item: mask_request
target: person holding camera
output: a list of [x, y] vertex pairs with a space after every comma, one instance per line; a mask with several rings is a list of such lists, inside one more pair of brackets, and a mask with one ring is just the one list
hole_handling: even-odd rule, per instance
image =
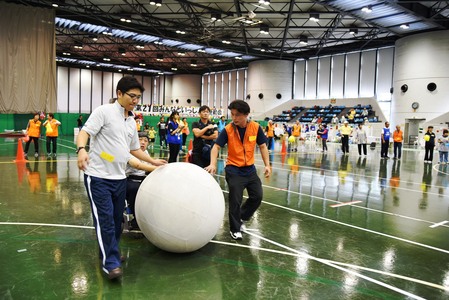
[[218, 130], [217, 125], [210, 121], [209, 117], [210, 115], [210, 109], [207, 105], [200, 106], [199, 113], [200, 119], [196, 122], [192, 122], [192, 131], [194, 135], [193, 146], [192, 153], [193, 163], [203, 168], [210, 164], [210, 151], [213, 145], [214, 140], [218, 137]]

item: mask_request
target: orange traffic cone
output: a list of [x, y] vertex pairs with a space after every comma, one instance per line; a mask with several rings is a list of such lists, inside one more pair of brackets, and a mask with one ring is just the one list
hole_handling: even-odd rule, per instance
[[193, 141], [194, 140], [190, 139], [188, 149], [187, 154], [185, 158], [185, 162], [191, 162], [192, 158], [191, 160], [193, 145]]
[[282, 140], [282, 144], [281, 153], [283, 154], [287, 153], [286, 148], [286, 143], [285, 139]]
[[22, 140], [20, 137], [18, 140], [18, 144], [16, 158], [14, 161], [15, 162], [26, 162], [27, 160], [26, 161], [25, 157], [22, 144]]

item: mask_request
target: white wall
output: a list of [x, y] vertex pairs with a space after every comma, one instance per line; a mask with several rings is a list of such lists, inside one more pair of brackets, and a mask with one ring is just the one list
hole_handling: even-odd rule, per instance
[[[292, 98], [293, 78], [293, 67], [294, 63], [292, 61], [274, 60], [266, 60], [262, 61], [257, 61], [249, 63], [248, 72], [248, 85], [247, 87], [250, 98], [248, 102], [251, 108], [251, 114], [256, 117], [262, 115], [267, 111], [291, 99]], [[278, 93], [282, 95], [281, 99], [277, 99], [276, 96]], [[261, 99], [257, 96], [261, 93], [263, 94], [263, 98]]]
[[[418, 34], [403, 38], [396, 42], [394, 76], [394, 88], [392, 106], [392, 119], [395, 124], [403, 124], [406, 119], [414, 118], [419, 119], [426, 119], [426, 123], [432, 123], [432, 120], [449, 111], [449, 30]], [[434, 82], [437, 86], [436, 90], [432, 92], [428, 91], [427, 86], [430, 82]], [[418, 102], [420, 106], [416, 111], [411, 106], [413, 102]], [[401, 86], [405, 84], [409, 87], [405, 93], [401, 91]]]
[[[201, 75], [186, 74], [184, 75], [174, 75], [172, 81], [172, 99], [174, 100], [178, 99], [180, 101], [177, 103], [173, 103], [175, 105], [187, 106], [196, 105], [196, 99], [201, 98]], [[187, 103], [187, 99], [192, 99], [190, 104]], [[171, 103], [166, 103], [170, 105]]]

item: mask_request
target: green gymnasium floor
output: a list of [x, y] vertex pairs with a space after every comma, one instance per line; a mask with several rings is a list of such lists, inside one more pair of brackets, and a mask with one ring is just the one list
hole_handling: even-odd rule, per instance
[[[121, 241], [121, 252], [127, 256], [122, 281], [109, 282], [100, 269], [97, 246], [91, 218], [91, 212], [83, 183], [83, 174], [77, 168], [73, 137], [59, 137], [58, 155], [56, 159], [30, 157], [28, 163], [13, 163], [17, 150], [17, 139], [0, 139], [0, 171], [1, 175], [0, 202], [0, 299], [372, 299], [449, 299], [449, 222], [449, 197], [448, 186], [449, 166], [437, 166], [437, 151], [432, 165], [423, 165], [423, 150], [405, 149], [401, 161], [380, 161], [379, 149], [370, 149], [367, 157], [359, 157], [352, 145], [350, 156], [342, 156], [337, 146], [331, 144], [328, 154], [318, 153], [312, 145], [301, 151], [281, 155], [279, 143], [270, 157], [273, 169], [272, 177], [264, 181], [264, 201], [245, 232], [243, 241], [235, 242], [228, 234], [227, 213], [219, 231], [211, 242], [196, 252], [188, 254], [171, 254], [158, 249], [146, 240], [125, 233]], [[223, 172], [215, 176], [227, 197]], [[156, 149], [154, 157], [167, 157], [167, 151]], [[256, 163], [260, 173], [263, 169], [260, 155]], [[44, 156], [45, 143], [41, 140], [41, 151]], [[223, 171], [223, 160], [218, 168]]]

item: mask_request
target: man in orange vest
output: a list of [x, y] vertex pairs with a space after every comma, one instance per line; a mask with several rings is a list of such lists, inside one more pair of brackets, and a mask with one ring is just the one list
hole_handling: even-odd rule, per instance
[[[56, 157], [56, 151], [57, 145], [56, 145], [58, 134], [58, 127], [62, 124], [58, 120], [54, 119], [54, 115], [53, 113], [49, 113], [46, 120], [43, 125], [46, 129], [46, 142], [47, 156], [50, 158], [53, 152], [53, 157]], [[50, 152], [52, 143], [52, 150], [54, 151]]]
[[[211, 151], [211, 164], [204, 169], [212, 174], [216, 174], [216, 167], [218, 154], [221, 148], [228, 144], [228, 153], [225, 170], [226, 179], [229, 189], [229, 218], [230, 234], [233, 239], [238, 240], [242, 240], [242, 233], [245, 229], [243, 222], [249, 220], [253, 215], [261, 203], [263, 195], [262, 185], [255, 166], [254, 161], [255, 148], [258, 144], [264, 164], [264, 173], [265, 177], [269, 177], [271, 173], [268, 150], [266, 143], [266, 137], [261, 127], [258, 123], [248, 120], [250, 109], [249, 105], [243, 100], [235, 100], [227, 107], [231, 112], [232, 122], [226, 126], [224, 130], [219, 135]], [[246, 188], [249, 197], [242, 206], [243, 194]]]
[[273, 120], [269, 120], [266, 129], [266, 131], [268, 139], [268, 151], [272, 151], [271, 150], [273, 146], [274, 140], [274, 129], [275, 127], [272, 121]]
[[295, 139], [295, 143], [293, 151], [298, 151], [298, 148], [300, 140], [301, 129], [301, 125], [298, 119], [295, 124], [293, 126], [292, 135]]
[[36, 113], [33, 119], [29, 120], [26, 131], [26, 133], [29, 137], [29, 139], [26, 143], [24, 153], [25, 151], [25, 157], [27, 157], [27, 155], [31, 141], [33, 141], [35, 150], [35, 157], [39, 157], [39, 140], [41, 128], [41, 122], [39, 119], [39, 113]]
[[398, 126], [397, 124], [396, 129], [393, 133], [394, 149], [394, 159], [401, 159], [402, 148], [403, 140], [403, 133], [401, 130], [401, 128], [399, 124]]

